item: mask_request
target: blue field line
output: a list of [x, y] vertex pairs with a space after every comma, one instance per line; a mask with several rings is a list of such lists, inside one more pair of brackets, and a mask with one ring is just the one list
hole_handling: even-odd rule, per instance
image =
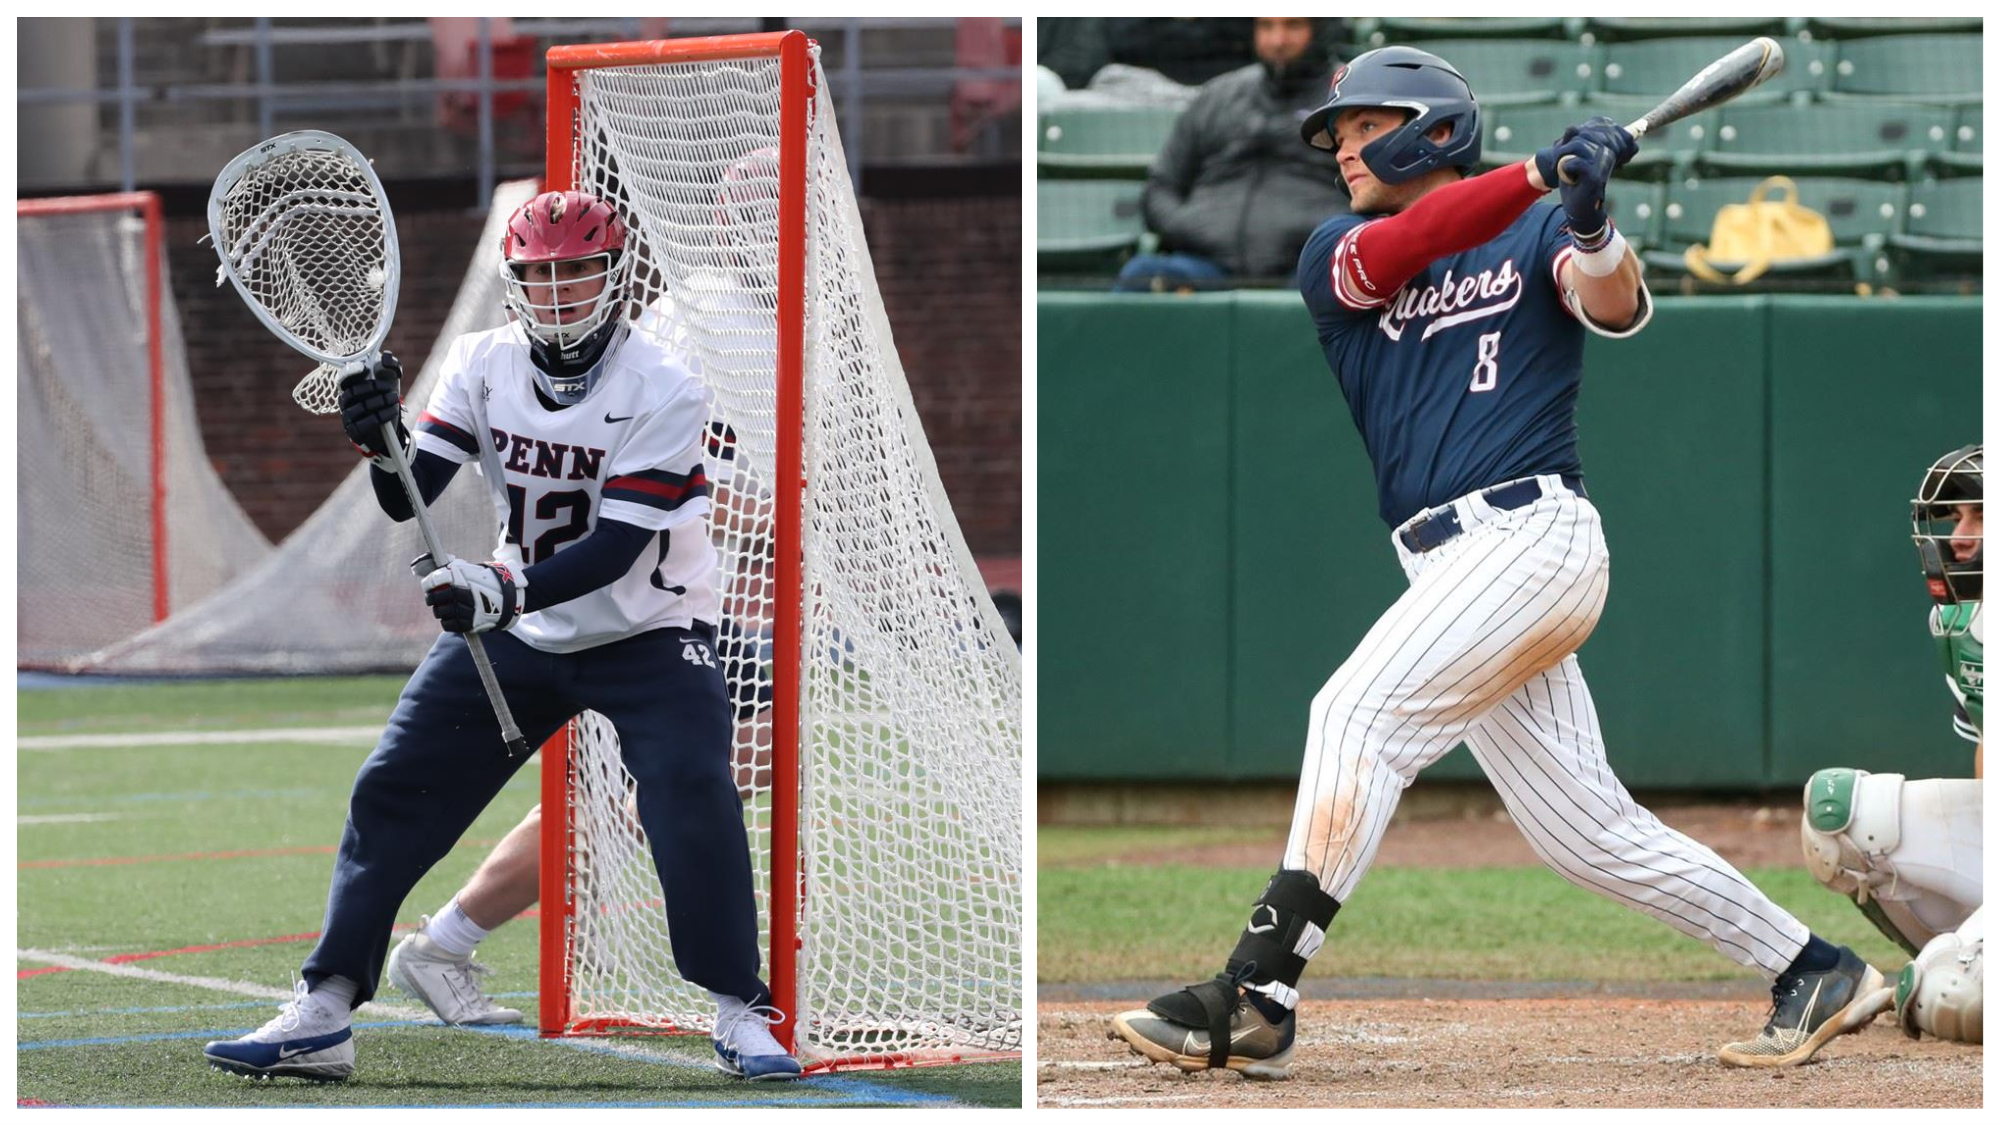
[[[949, 1095], [899, 1089], [859, 1078], [828, 1075], [808, 1079], [812, 1088], [834, 1097], [795, 1096], [766, 1099], [734, 1099], [722, 1102], [704, 1101], [624, 1103], [581, 1102], [569, 1103], [504, 1103], [546, 1108], [632, 1104], [636, 1106], [691, 1107], [714, 1105], [852, 1104], [863, 1101], [902, 1105], [957, 1104]], [[525, 1027], [464, 1027], [466, 1031], [514, 1039], [527, 1040], [573, 1050], [614, 1056], [629, 1061], [685, 1069], [712, 1070], [712, 1062], [690, 1058], [638, 1057], [591, 1040], [567, 1038], [543, 1039], [536, 1029]], [[20, 1041], [17, 1049], [23, 1051], [122, 1045], [134, 1043], [200, 1039], [209, 1040], [236, 1038], [254, 1028], [153, 1033], [63, 1040]], [[444, 1026], [430, 1021], [382, 1021], [353, 1024], [354, 1031], [385, 1028]]]
[[[155, 1014], [274, 1007], [281, 1002], [273, 1000], [225, 1004], [201, 1004], [164, 1006], [90, 1009], [55, 1012], [18, 1012], [17, 1017], [21, 1019], [108, 1016], [135, 1014]], [[493, 999], [535, 999], [539, 993], [531, 991], [488, 993]]]
[[[364, 1105], [319, 1103], [259, 1103], [255, 1110], [322, 1109], [354, 1111], [388, 1109], [432, 1110], [441, 1109], [551, 1109], [647, 1108], [724, 1109], [761, 1107], [784, 1108], [855, 1107], [858, 1103], [846, 1098], [826, 1098], [805, 1094], [798, 1095], [670, 1101], [604, 1101], [472, 1103], [373, 1103]], [[59, 1109], [102, 1108], [120, 1110], [160, 1109], [165, 1110], [202, 1108], [194, 1105], [173, 1103], [146, 1105], [63, 1103]], [[816, 1089], [823, 1080], [809, 1078], [802, 1080]], [[254, 1107], [229, 1107], [249, 1110]], [[944, 1103], [959, 1104], [943, 1098]]]

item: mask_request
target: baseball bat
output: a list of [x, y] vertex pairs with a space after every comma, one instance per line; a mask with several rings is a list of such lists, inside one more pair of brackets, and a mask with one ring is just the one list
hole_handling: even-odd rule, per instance
[[[1704, 67], [1674, 93], [1626, 128], [1636, 139], [1643, 138], [1650, 130], [1722, 104], [1782, 73], [1786, 61], [1780, 43], [1768, 37], [1758, 37]], [[1571, 168], [1578, 158], [1569, 155], [1558, 163], [1559, 178], [1565, 183], [1575, 183]]]

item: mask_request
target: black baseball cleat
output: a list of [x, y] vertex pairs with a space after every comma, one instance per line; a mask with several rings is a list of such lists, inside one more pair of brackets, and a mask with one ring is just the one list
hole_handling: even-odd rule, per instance
[[1754, 1040], [1728, 1044], [1718, 1052], [1721, 1063], [1742, 1067], [1777, 1067], [1804, 1064], [1831, 1038], [1863, 1027], [1893, 1003], [1894, 992], [1880, 972], [1842, 945], [1835, 967], [1821, 972], [1780, 974], [1772, 989], [1774, 1009], [1761, 1033]]
[[1109, 1038], [1124, 1040], [1134, 1052], [1156, 1062], [1165, 1062], [1191, 1073], [1211, 1069], [1233, 1069], [1252, 1079], [1289, 1079], [1295, 1040], [1296, 1013], [1287, 1011], [1282, 1021], [1274, 1024], [1245, 998], [1238, 981], [1225, 974], [1156, 999], [1145, 1008], [1125, 1012], [1114, 1017]]

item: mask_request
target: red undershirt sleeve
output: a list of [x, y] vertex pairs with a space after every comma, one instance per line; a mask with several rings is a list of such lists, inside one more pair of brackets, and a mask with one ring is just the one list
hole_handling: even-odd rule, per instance
[[1341, 237], [1332, 254], [1333, 293], [1341, 303], [1355, 310], [1382, 307], [1413, 277], [1435, 259], [1476, 247], [1498, 236], [1545, 193], [1531, 185], [1524, 166], [1516, 163], [1430, 191], [1403, 212], [1360, 224]]

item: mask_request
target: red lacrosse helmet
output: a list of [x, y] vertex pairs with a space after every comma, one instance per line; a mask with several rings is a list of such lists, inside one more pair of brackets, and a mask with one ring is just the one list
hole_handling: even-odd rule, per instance
[[[614, 327], [622, 310], [631, 269], [625, 221], [603, 199], [578, 191], [542, 193], [523, 205], [509, 220], [503, 236], [503, 272], [506, 304], [532, 338], [556, 352], [559, 361], [571, 361], [598, 342], [593, 337]], [[550, 284], [546, 270], [539, 278], [531, 277], [530, 266], [591, 259], [601, 260], [598, 270]], [[588, 296], [571, 296], [576, 289], [588, 289]]]

